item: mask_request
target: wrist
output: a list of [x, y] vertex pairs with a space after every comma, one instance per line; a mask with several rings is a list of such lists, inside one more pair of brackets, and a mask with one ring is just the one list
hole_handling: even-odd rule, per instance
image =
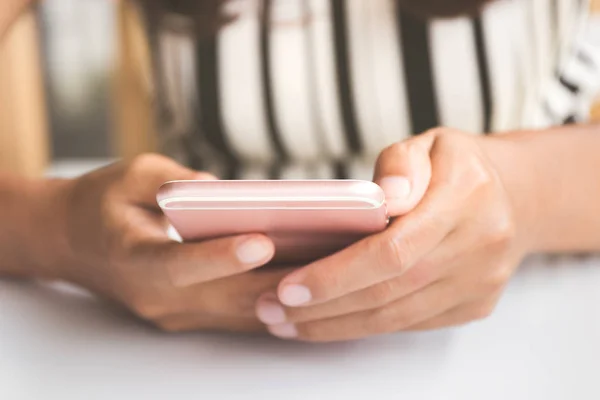
[[600, 169], [600, 136], [598, 126], [590, 125], [575, 125], [549, 129], [541, 131], [517, 132], [490, 136], [482, 139], [482, 147], [497, 168], [498, 172], [515, 204], [515, 209], [524, 228], [531, 252], [564, 253], [586, 253], [600, 251], [600, 216], [597, 199], [600, 198], [600, 181], [597, 174]]
[[536, 166], [537, 164], [528, 150], [531, 142], [536, 134], [532, 132], [518, 132], [513, 132], [486, 136], [481, 138], [481, 146], [488, 160], [492, 163], [505, 190], [512, 209], [517, 228], [517, 237], [525, 252], [530, 253], [539, 251], [544, 247], [540, 242], [540, 233], [545, 229], [542, 222], [547, 220], [547, 214], [546, 207], [548, 203], [543, 201], [544, 196], [543, 175]]
[[27, 219], [24, 223], [23, 229], [24, 243], [29, 243], [30, 256], [26, 262], [30, 267], [29, 274], [36, 278], [54, 280], [63, 279], [65, 270], [72, 262], [72, 252], [69, 244], [67, 232], [67, 218], [69, 194], [71, 190], [72, 181], [68, 180], [51, 179], [37, 182], [26, 191], [24, 202], [28, 210]]

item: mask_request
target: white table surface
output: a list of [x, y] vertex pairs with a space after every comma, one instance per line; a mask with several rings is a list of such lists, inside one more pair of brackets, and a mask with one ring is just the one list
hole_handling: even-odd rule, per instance
[[118, 312], [92, 297], [68, 288], [0, 280], [0, 400], [51, 399], [71, 400], [88, 399], [345, 399], [514, 399], [600, 399], [600, 258], [573, 258], [553, 259], [535, 258], [526, 264], [511, 283], [495, 315], [486, 321], [457, 329], [417, 334], [400, 334], [343, 344], [314, 345], [284, 342], [269, 338], [208, 334], [169, 335], [160, 333]]

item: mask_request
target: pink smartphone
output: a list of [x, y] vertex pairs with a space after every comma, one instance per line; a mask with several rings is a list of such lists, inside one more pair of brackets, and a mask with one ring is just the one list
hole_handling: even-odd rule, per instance
[[389, 223], [383, 190], [373, 182], [352, 180], [281, 180], [259, 181], [169, 181], [160, 188], [157, 198], [158, 203], [173, 227], [184, 241], [200, 241], [235, 235], [251, 233], [261, 233], [271, 237], [275, 244], [276, 254], [272, 264], [295, 264], [306, 263], [334, 253], [365, 237], [384, 230]]

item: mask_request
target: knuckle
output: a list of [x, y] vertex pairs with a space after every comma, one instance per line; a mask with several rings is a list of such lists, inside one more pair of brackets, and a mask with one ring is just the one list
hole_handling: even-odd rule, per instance
[[123, 190], [133, 190], [130, 188], [135, 188], [144, 183], [144, 177], [153, 171], [156, 171], [157, 165], [163, 165], [172, 162], [165, 157], [161, 155], [150, 153], [135, 156], [127, 165], [122, 176], [121, 185]]
[[470, 182], [473, 189], [490, 187], [495, 180], [488, 167], [486, 162], [481, 158], [479, 154], [472, 152], [470, 157], [467, 156], [465, 165], [464, 174], [465, 181]]
[[408, 287], [413, 290], [419, 289], [424, 287], [433, 282], [436, 278], [435, 267], [429, 260], [423, 260], [414, 266], [406, 273], [404, 277], [400, 278], [405, 280]]
[[138, 296], [133, 297], [129, 303], [132, 310], [136, 315], [145, 320], [156, 320], [168, 314], [169, 311], [167, 306], [162, 302], [150, 300], [152, 298], [158, 298], [161, 296]]
[[394, 299], [395, 290], [394, 289], [395, 284], [391, 281], [386, 281], [375, 285], [367, 290], [368, 294], [368, 302], [372, 305], [378, 306], [379, 305], [383, 305], [388, 303]]
[[399, 331], [403, 330], [415, 324], [424, 315], [429, 305], [420, 301], [416, 301], [416, 297], [406, 301], [388, 306], [381, 309], [378, 317], [383, 325], [383, 333]]
[[484, 320], [490, 317], [494, 313], [495, 309], [495, 303], [485, 303], [483, 304], [478, 306], [474, 308], [472, 316], [473, 320]]
[[498, 218], [493, 224], [493, 226], [488, 231], [486, 235], [486, 240], [489, 246], [499, 249], [503, 249], [507, 247], [511, 244], [514, 239], [516, 235], [516, 228], [514, 222], [509, 218]]
[[128, 169], [128, 173], [137, 173], [142, 172], [147, 170], [158, 163], [162, 163], [166, 158], [158, 154], [150, 153], [139, 155], [131, 160]]
[[510, 279], [512, 275], [512, 269], [505, 266], [500, 267], [495, 269], [488, 279], [488, 286], [490, 291], [495, 292], [502, 289]]
[[416, 138], [409, 139], [399, 142], [394, 143], [390, 145], [380, 152], [377, 162], [377, 165], [381, 165], [385, 162], [396, 162], [400, 160], [405, 160], [409, 159], [410, 155], [418, 151], [422, 150], [421, 138], [414, 137]]
[[380, 334], [390, 332], [394, 330], [392, 326], [396, 323], [397, 316], [393, 315], [391, 308], [387, 307], [383, 307], [370, 313], [363, 321], [363, 330], [370, 334]]
[[379, 157], [379, 161], [386, 159], [395, 159], [402, 156], [407, 154], [408, 152], [407, 146], [406, 142], [397, 142], [392, 144], [387, 147], [381, 152]]
[[461, 193], [454, 195], [464, 201], [475, 196], [479, 196], [488, 197], [495, 186], [495, 179], [485, 164], [478, 155], [471, 154], [471, 155], [461, 157], [462, 162], [454, 164], [453, 170], [449, 173], [450, 177], [446, 183], [446, 188], [459, 187]]
[[446, 172], [445, 185], [449, 187], [458, 186], [465, 195], [472, 195], [477, 192], [483, 191], [494, 186], [497, 179], [491, 169], [488, 162], [482, 155], [480, 150], [471, 138], [459, 133], [449, 130], [445, 130], [437, 134], [436, 142], [436, 146], [441, 149], [447, 149], [446, 154], [452, 162], [450, 167]]
[[390, 269], [397, 273], [402, 273], [409, 267], [410, 257], [412, 250], [411, 241], [407, 238], [400, 239], [397, 235], [388, 235], [378, 243], [379, 247], [375, 253], [379, 255], [378, 260], [379, 267], [388, 270]]

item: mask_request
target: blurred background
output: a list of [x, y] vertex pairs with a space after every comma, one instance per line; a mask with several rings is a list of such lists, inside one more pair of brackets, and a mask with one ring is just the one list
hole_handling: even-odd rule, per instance
[[103, 0], [44, 0], [39, 9], [39, 15], [43, 57], [43, 68], [45, 75], [49, 127], [52, 133], [50, 145], [53, 150], [53, 159], [94, 158], [102, 159], [111, 156], [110, 135], [110, 72], [116, 56], [115, 39], [116, 2]]
[[[152, 147], [152, 112], [148, 100], [148, 87], [138, 87], [144, 70], [139, 61], [145, 55], [135, 24], [131, 5], [126, 2], [103, 0], [44, 0], [29, 19], [23, 18], [9, 34], [10, 38], [0, 45], [0, 102], [0, 125], [7, 120], [11, 131], [18, 131], [19, 141], [3, 142], [0, 134], [0, 167], [16, 169], [29, 175], [38, 175], [40, 170], [50, 165], [56, 168], [83, 160], [92, 167], [108, 162], [115, 157], [133, 155]], [[37, 82], [44, 90], [37, 90], [32, 82], [28, 87], [11, 85], [12, 82], [35, 81], [36, 74], [41, 76]], [[34, 71], [30, 66], [36, 64], [37, 54], [41, 55], [41, 69]], [[600, 0], [593, 0], [595, 9], [600, 12]], [[595, 113], [600, 120], [600, 102]], [[36, 114], [43, 122], [35, 123]]]

